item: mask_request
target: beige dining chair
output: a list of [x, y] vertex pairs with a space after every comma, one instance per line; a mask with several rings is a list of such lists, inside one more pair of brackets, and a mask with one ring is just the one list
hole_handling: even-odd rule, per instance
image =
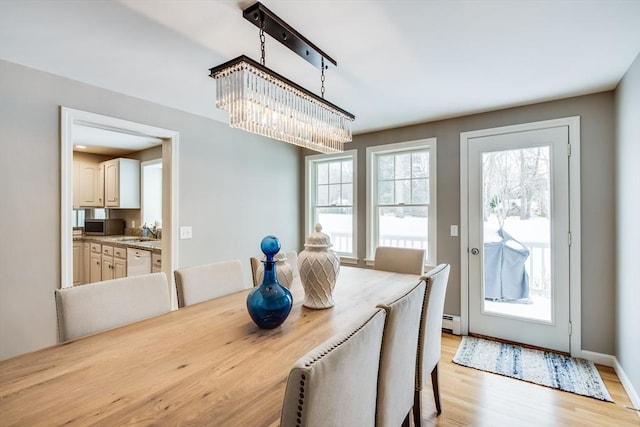
[[421, 404], [423, 384], [426, 380], [425, 376], [430, 373], [437, 415], [441, 414], [438, 374], [438, 366], [441, 355], [441, 340], [444, 303], [450, 270], [450, 264], [440, 264], [423, 276], [427, 284], [424, 300], [421, 319], [416, 364], [415, 388], [413, 410], [415, 427], [421, 426]]
[[55, 298], [60, 342], [62, 342], [122, 325], [169, 312], [171, 308], [169, 285], [165, 274], [161, 272], [92, 283], [86, 285], [55, 290]]
[[385, 322], [385, 310], [378, 308], [371, 310], [342, 334], [335, 336], [309, 352], [295, 363], [290, 372], [288, 377], [281, 415], [281, 427], [323, 427], [332, 426], [371, 427], [375, 425], [376, 396], [377, 392], [376, 384], [378, 375], [381, 345]]
[[424, 267], [425, 251], [421, 249], [378, 246], [374, 256], [374, 269], [379, 270], [403, 273], [423, 275]]
[[231, 260], [196, 266], [183, 268], [174, 271], [176, 283], [177, 298], [179, 307], [184, 307], [240, 291], [245, 289], [242, 267], [239, 260]]
[[[294, 281], [299, 280], [299, 272], [297, 262], [297, 251], [287, 251], [276, 254], [276, 260], [283, 256], [286, 258], [286, 263], [290, 265], [292, 269]], [[253, 286], [257, 286], [261, 284], [260, 273], [260, 267], [263, 260], [265, 256], [261, 257], [251, 257], [250, 262], [252, 273]]]
[[419, 328], [426, 285], [423, 279], [416, 285], [396, 299], [377, 306], [387, 311], [387, 319], [384, 331], [379, 374], [376, 416], [376, 427], [388, 427], [409, 426], [411, 413], [414, 401], [416, 360], [419, 332]]

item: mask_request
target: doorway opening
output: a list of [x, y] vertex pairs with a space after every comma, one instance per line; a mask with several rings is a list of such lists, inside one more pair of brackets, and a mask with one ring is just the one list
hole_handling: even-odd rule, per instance
[[[177, 264], [178, 218], [177, 214], [178, 198], [178, 152], [179, 136], [176, 131], [156, 127], [61, 106], [61, 287], [73, 287], [73, 222], [78, 220], [78, 215], [73, 208], [73, 175], [74, 171], [73, 154], [75, 137], [82, 127], [114, 132], [124, 135], [162, 139], [162, 200], [161, 204], [163, 233], [162, 238], [162, 268], [171, 284], [172, 290], [171, 295], [175, 298], [175, 286], [172, 272]], [[173, 305], [177, 307], [175, 300]]]

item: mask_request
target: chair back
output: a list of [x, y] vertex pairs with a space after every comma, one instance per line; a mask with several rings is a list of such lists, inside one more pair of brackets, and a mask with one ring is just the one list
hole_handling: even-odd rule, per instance
[[281, 417], [281, 427], [321, 427], [332, 426], [371, 427], [375, 425], [376, 389], [382, 339], [385, 321], [385, 311], [381, 309], [373, 309], [343, 334], [333, 337], [304, 356], [295, 363], [288, 376]]
[[92, 283], [85, 285], [55, 290], [55, 297], [59, 334], [59, 338], [61, 342], [87, 335], [172, 311], [168, 282], [165, 274], [161, 272]]
[[[264, 257], [250, 257], [250, 263], [252, 274], [253, 286], [257, 286], [261, 284], [261, 278], [264, 272], [263, 267], [262, 261]], [[299, 273], [297, 261], [297, 251], [287, 251], [285, 252], [281, 252], [275, 257], [276, 261], [280, 258], [277, 256], [281, 253], [286, 257], [286, 263], [291, 267], [294, 281], [299, 280]], [[277, 267], [275, 272], [278, 273]]]
[[450, 264], [440, 264], [425, 275], [424, 279], [427, 283], [420, 326], [420, 332], [418, 346], [418, 352], [416, 372], [416, 390], [421, 390], [426, 377], [424, 376], [430, 374], [439, 361], [441, 356], [441, 339], [444, 304], [450, 268]]
[[398, 298], [388, 303], [377, 305], [387, 311], [387, 319], [384, 332], [379, 374], [376, 416], [376, 427], [399, 427], [409, 415], [413, 406], [415, 375], [419, 328], [426, 283], [421, 279], [418, 284], [405, 292]]
[[424, 270], [425, 251], [421, 249], [390, 247], [378, 246], [376, 250], [374, 258], [374, 269], [379, 270], [403, 273], [423, 275]]
[[183, 307], [243, 290], [245, 287], [241, 264], [239, 260], [231, 260], [179, 269], [174, 272], [176, 283], [178, 306]]

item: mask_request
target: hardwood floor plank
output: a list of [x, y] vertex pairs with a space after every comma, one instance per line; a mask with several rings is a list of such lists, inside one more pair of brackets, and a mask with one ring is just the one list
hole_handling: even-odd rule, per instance
[[437, 417], [430, 387], [425, 385], [422, 398], [423, 412], [422, 427], [460, 427], [464, 426], [551, 427], [600, 427], [605, 426], [628, 427], [640, 427], [640, 418], [634, 411], [623, 407], [631, 403], [613, 368], [596, 365], [608, 390], [615, 402], [611, 403], [518, 380], [454, 364], [452, 360], [461, 340], [459, 336], [443, 333], [439, 380], [442, 406], [442, 414]]

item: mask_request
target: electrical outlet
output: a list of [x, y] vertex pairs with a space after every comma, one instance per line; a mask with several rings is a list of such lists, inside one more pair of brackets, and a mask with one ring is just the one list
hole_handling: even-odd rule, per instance
[[192, 227], [190, 226], [181, 226], [180, 229], [180, 239], [191, 239], [192, 237]]

